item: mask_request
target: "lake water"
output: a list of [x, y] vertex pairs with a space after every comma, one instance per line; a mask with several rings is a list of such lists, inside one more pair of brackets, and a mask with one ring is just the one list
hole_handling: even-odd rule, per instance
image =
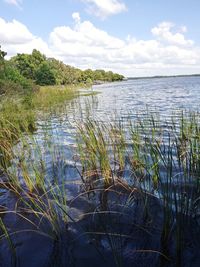
[[[153, 266], [158, 266], [159, 254], [144, 254], [132, 253], [136, 250], [146, 248], [150, 251], [162, 251], [161, 236], [163, 229], [164, 221], [162, 205], [158, 199], [149, 197], [147, 201], [151, 215], [149, 221], [143, 218], [142, 211], [146, 210], [146, 205], [142, 206], [143, 201], [133, 203], [128, 191], [119, 197], [118, 190], [122, 189], [116, 189], [116, 196], [111, 193], [110, 200], [111, 210], [121, 211], [123, 205], [123, 216], [98, 217], [99, 198], [98, 191], [90, 203], [87, 197], [83, 198], [81, 193], [79, 200], [74, 202], [81, 191], [82, 185], [79, 173], [77, 169], [81, 170], [81, 164], [74, 160], [77, 153], [76, 123], [80, 123], [88, 117], [104, 122], [112, 120], [134, 120], [139, 116], [143, 117], [147, 114], [159, 112], [161, 120], [167, 121], [173, 112], [175, 120], [182, 110], [198, 111], [200, 101], [200, 77], [176, 77], [178, 78], [144, 79], [130, 80], [117, 83], [98, 85], [87, 91], [89, 94], [91, 89], [98, 94], [79, 97], [45, 114], [38, 113], [38, 129], [32, 137], [26, 138], [31, 146], [27, 146], [22, 140], [16, 147], [16, 155], [10, 168], [19, 176], [23, 176], [18, 167], [20, 158], [25, 158], [32, 175], [37, 164], [41, 174], [45, 166], [45, 180], [47, 185], [61, 184], [64, 178], [66, 185], [68, 212], [76, 223], [70, 221], [67, 234], [61, 243], [63, 247], [58, 257], [64, 261], [63, 252], [69, 251], [67, 255], [74, 261], [73, 265], [62, 264], [53, 266], [120, 266], [148, 266], [150, 261]], [[38, 237], [34, 243], [35, 235], [22, 235], [16, 239], [18, 243], [23, 245], [19, 248], [22, 266], [27, 266], [26, 262], [30, 261], [26, 248], [34, 246], [34, 251], [44, 251], [33, 258], [39, 265], [34, 263], [29, 266], [42, 266], [44, 255], [50, 259], [54, 259], [51, 255], [51, 243]], [[92, 235], [92, 241], [84, 238], [86, 230], [91, 229], [98, 232], [102, 225], [102, 218], [106, 228], [109, 223], [113, 227], [106, 229], [115, 233], [120, 229], [120, 233], [125, 233], [123, 241], [116, 239], [123, 251], [122, 258], [125, 265], [115, 265], [111, 253], [109, 240], [106, 236], [98, 237]], [[200, 239], [198, 242], [199, 225], [195, 225], [189, 228], [187, 240], [183, 256], [184, 266], [199, 266], [199, 249]], [[192, 182], [189, 178], [190, 183], [188, 188], [180, 186], [178, 194], [176, 185], [171, 187], [174, 191], [173, 197], [177, 197], [181, 202], [188, 193], [188, 203], [192, 202], [193, 191]], [[173, 236], [169, 240], [170, 254], [172, 259], [176, 257], [175, 252], [176, 235], [174, 223], [169, 226]], [[14, 196], [7, 196], [7, 191], [2, 193], [1, 201], [10, 203], [16, 208]], [[9, 217], [7, 221], [11, 226], [15, 220], [15, 225], [25, 227], [21, 221]], [[101, 263], [102, 254], [107, 259], [107, 263]], [[91, 218], [84, 215], [88, 210], [92, 212]], [[133, 239], [125, 239], [126, 234], [132, 234]], [[141, 229], [146, 229], [149, 231], [138, 231], [137, 225], [141, 225]], [[156, 197], [161, 194], [151, 190]], [[124, 171], [124, 178], [131, 179]], [[117, 221], [121, 228], [115, 228]], [[134, 226], [129, 230], [132, 220]], [[98, 253], [93, 249], [98, 246]], [[173, 176], [175, 182], [177, 177], [177, 174]], [[179, 168], [178, 175], [183, 173]], [[2, 249], [0, 255], [6, 252]], [[98, 241], [92, 246], [94, 240]], [[175, 265], [168, 263], [170, 267]], [[44, 163], [41, 169], [41, 162]], [[67, 238], [70, 232], [70, 239]]]
[[[99, 120], [104, 122], [112, 120], [125, 120], [128, 118], [134, 120], [137, 115], [142, 116], [147, 113], [156, 112], [160, 114], [161, 119], [168, 120], [172, 113], [179, 114], [181, 110], [191, 110], [196, 111], [199, 109], [200, 97], [200, 77], [176, 77], [171, 78], [137, 79], [114, 83], [93, 86], [93, 88], [87, 90], [88, 94], [91, 91], [98, 92], [98, 94], [86, 96], [81, 96], [55, 109], [49, 114], [42, 116], [39, 115], [38, 125], [38, 129], [34, 136], [34, 143], [39, 144], [40, 150], [40, 155], [45, 162], [48, 170], [48, 175], [52, 176], [52, 170], [53, 166], [52, 162], [60, 162], [58, 164], [64, 164], [70, 166], [74, 166], [74, 156], [77, 152], [76, 129], [76, 125], [77, 121], [84, 121], [85, 117], [89, 116], [96, 120]], [[39, 158], [38, 149], [38, 144], [37, 148], [30, 156], [31, 161]], [[67, 179], [78, 178], [73, 172], [74, 169], [72, 167]]]
[[156, 109], [164, 115], [166, 114], [170, 114], [178, 109], [186, 108], [187, 109], [197, 110], [200, 102], [200, 77], [177, 77], [173, 78], [162, 78], [130, 80], [118, 83], [105, 84], [98, 86], [94, 86], [94, 89], [102, 93], [96, 96], [96, 103], [93, 107], [95, 114], [101, 118], [103, 116], [107, 116], [117, 111], [118, 115], [125, 116], [130, 113], [143, 110], [147, 107], [150, 109]]

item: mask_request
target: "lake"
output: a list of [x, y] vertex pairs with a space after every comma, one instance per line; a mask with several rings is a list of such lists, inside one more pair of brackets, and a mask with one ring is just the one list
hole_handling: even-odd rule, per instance
[[[48, 168], [52, 167], [51, 157], [52, 151], [64, 151], [65, 162], [72, 164], [76, 146], [76, 133], [75, 126], [78, 121], [84, 121], [88, 116], [95, 120], [104, 122], [114, 120], [119, 121], [133, 120], [139, 116], [141, 118], [147, 114], [159, 113], [160, 120], [168, 121], [173, 113], [177, 121], [182, 110], [198, 111], [200, 100], [200, 77], [172, 77], [168, 78], [156, 78], [128, 80], [122, 82], [108, 83], [100, 85], [96, 85], [86, 91], [87, 93], [93, 91], [99, 94], [87, 96], [81, 96], [77, 99], [71, 101], [44, 116], [39, 116], [38, 125], [38, 129], [34, 136], [36, 141], [43, 149], [43, 157], [45, 155]], [[48, 142], [54, 147], [49, 150], [45, 150], [47, 133], [48, 131]], [[85, 94], [85, 89], [81, 91]]]
[[[16, 154], [9, 169], [11, 173], [22, 181], [22, 198], [4, 188], [0, 195], [2, 206], [8, 206], [9, 210], [22, 208], [21, 218], [14, 213], [4, 215], [8, 226], [17, 232], [30, 230], [29, 234], [16, 235], [14, 241], [21, 267], [66, 266], [82, 267], [87, 266], [108, 267], [123, 266], [149, 266], [149, 261], [153, 267], [161, 266], [174, 267], [172, 266], [198, 267], [200, 260], [199, 256], [200, 236], [200, 184], [199, 180], [200, 160], [200, 137], [199, 116], [190, 118], [189, 122], [183, 123], [182, 111], [198, 111], [200, 100], [200, 77], [177, 77], [173, 78], [154, 78], [129, 80], [121, 82], [96, 85], [86, 90], [81, 90], [80, 96], [44, 113], [38, 112], [37, 131], [31, 136], [25, 136], [15, 147]], [[44, 187], [34, 187], [31, 193], [27, 192], [26, 184], [39, 178], [44, 183]], [[4, 256], [4, 267], [10, 257], [9, 243], [4, 242], [0, 254]], [[146, 118], [148, 123], [143, 127], [130, 128], [130, 123], [137, 123]], [[26, 252], [29, 247], [35, 252], [34, 260], [30, 262], [30, 254]], [[77, 135], [77, 128], [86, 130], [86, 136]], [[106, 183], [106, 176], [111, 176], [114, 182]], [[82, 157], [79, 148], [83, 144]], [[34, 222], [30, 227], [29, 218]], [[92, 129], [93, 121], [97, 122]], [[170, 121], [172, 114], [174, 122]], [[85, 124], [91, 127], [84, 128]]]

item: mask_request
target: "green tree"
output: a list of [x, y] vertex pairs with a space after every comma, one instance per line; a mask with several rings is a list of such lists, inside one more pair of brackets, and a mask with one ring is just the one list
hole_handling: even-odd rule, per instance
[[3, 58], [7, 55], [7, 53], [1, 50], [1, 44], [0, 47], [0, 62], [2, 62], [6, 59]]
[[54, 71], [53, 71], [48, 63], [49, 62], [43, 62], [38, 69], [35, 74], [36, 82], [36, 84], [41, 85], [55, 85], [56, 83], [56, 79]]
[[101, 70], [95, 70], [94, 73], [94, 80], [98, 81], [99, 80], [103, 80], [103, 76]]
[[35, 74], [40, 65], [46, 60], [46, 57], [39, 52], [35, 48], [32, 53], [33, 54], [17, 54], [17, 56], [13, 57], [11, 60], [15, 65], [23, 76], [29, 79], [35, 80]]
[[7, 53], [1, 50], [1, 45], [0, 47], [0, 79], [3, 79], [4, 77], [4, 73], [5, 63], [5, 59], [4, 59], [7, 54]]
[[84, 72], [86, 79], [87, 81], [88, 78], [93, 81], [94, 79], [94, 71], [93, 71], [90, 69], [86, 69]]
[[[53, 58], [46, 58], [46, 56], [40, 53], [38, 50], [34, 49], [31, 54], [19, 54], [11, 59], [11, 63], [14, 64], [19, 71], [21, 75], [22, 75], [28, 79], [32, 79], [34, 81], [38, 84], [55, 84], [59, 85], [70, 84], [76, 84], [82, 82], [86, 83], [90, 82], [99, 81], [109, 81], [109, 82], [123, 79], [123, 76], [116, 74], [111, 71], [106, 72], [103, 70], [95, 70], [87, 69], [83, 71], [77, 68], [65, 64], [61, 61], [57, 60]], [[42, 70], [45, 72], [42, 74]]]

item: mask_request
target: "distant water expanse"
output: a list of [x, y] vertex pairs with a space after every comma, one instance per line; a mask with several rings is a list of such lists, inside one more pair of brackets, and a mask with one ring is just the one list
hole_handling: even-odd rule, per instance
[[[150, 112], [158, 112], [164, 119], [168, 119], [174, 113], [178, 114], [181, 110], [198, 111], [200, 104], [200, 77], [196, 76], [190, 76], [188, 77], [153, 78], [137, 79], [99, 85], [94, 85], [91, 89], [87, 90], [87, 93], [92, 90], [100, 93], [93, 95], [85, 96], [81, 96], [77, 99], [73, 100], [60, 108], [55, 112], [53, 111], [50, 116], [48, 122], [52, 132], [52, 139], [55, 133], [55, 142], [67, 143], [74, 144], [74, 130], [73, 126], [75, 121], [84, 118], [89, 113], [94, 119], [103, 121], [113, 119], [119, 119], [129, 117], [133, 117], [137, 114], [142, 114], [148, 110]], [[46, 116], [44, 121], [40, 120], [38, 122], [38, 131], [36, 134], [40, 140], [40, 136], [43, 131], [43, 123], [46, 123]]]
[[122, 116], [128, 113], [133, 113], [147, 108], [156, 110], [155, 109], [164, 115], [165, 113], [169, 114], [176, 111], [180, 109], [197, 110], [199, 109], [200, 99], [200, 77], [190, 76], [192, 77], [181, 77], [159, 78], [150, 78], [131, 80], [124, 81], [124, 82], [94, 86], [94, 89], [99, 91], [102, 93], [97, 96], [98, 100], [98, 105], [96, 109], [97, 114], [99, 115], [104, 113], [106, 115], [116, 111], [122, 115]]
[[124, 117], [141, 112], [146, 110], [159, 112], [162, 116], [168, 116], [175, 112], [182, 110], [198, 111], [200, 103], [200, 76], [186, 76], [186, 77], [152, 78], [148, 78], [132, 79], [120, 82], [108, 83], [93, 86], [93, 87], [85, 92], [90, 94], [91, 90], [98, 93], [98, 94], [86, 96], [81, 96], [77, 99], [72, 101], [64, 106], [57, 112], [51, 114], [51, 117], [55, 128], [57, 119], [59, 123], [71, 118], [80, 118], [83, 114], [87, 113], [89, 107], [91, 115], [95, 118], [100, 120], [104, 120], [109, 117], [114, 116], [118, 118]]
[[[35, 138], [41, 147], [45, 146], [44, 142], [46, 138], [46, 131], [49, 131], [51, 139], [51, 143], [58, 151], [63, 150], [69, 164], [73, 163], [72, 159], [75, 153], [76, 141], [76, 130], [74, 126], [78, 121], [84, 119], [89, 114], [94, 119], [104, 121], [115, 119], [117, 120], [129, 118], [133, 119], [138, 113], [141, 118], [148, 108], [148, 112], [158, 112], [161, 118], [168, 119], [174, 113], [179, 114], [180, 110], [189, 110], [198, 111], [200, 103], [200, 77], [189, 77], [151, 78], [131, 80], [120, 82], [97, 85], [87, 91], [88, 93], [91, 90], [99, 92], [98, 94], [86, 96], [81, 96], [77, 99], [68, 102], [50, 115], [48, 121], [46, 118], [38, 120], [38, 130], [35, 134]], [[50, 155], [47, 150], [45, 154], [47, 165], [51, 168], [52, 160]]]

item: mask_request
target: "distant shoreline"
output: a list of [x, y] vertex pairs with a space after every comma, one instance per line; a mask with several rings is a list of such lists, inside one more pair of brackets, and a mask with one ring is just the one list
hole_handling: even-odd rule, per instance
[[169, 78], [184, 77], [200, 77], [200, 74], [189, 74], [187, 75], [172, 75], [166, 76], [168, 75], [164, 76], [166, 75], [161, 76], [163, 75], [159, 76], [160, 75], [156, 76], [152, 76], [136, 77], [128, 77], [123, 80], [129, 80], [144, 79], [149, 79], [164, 78]]

